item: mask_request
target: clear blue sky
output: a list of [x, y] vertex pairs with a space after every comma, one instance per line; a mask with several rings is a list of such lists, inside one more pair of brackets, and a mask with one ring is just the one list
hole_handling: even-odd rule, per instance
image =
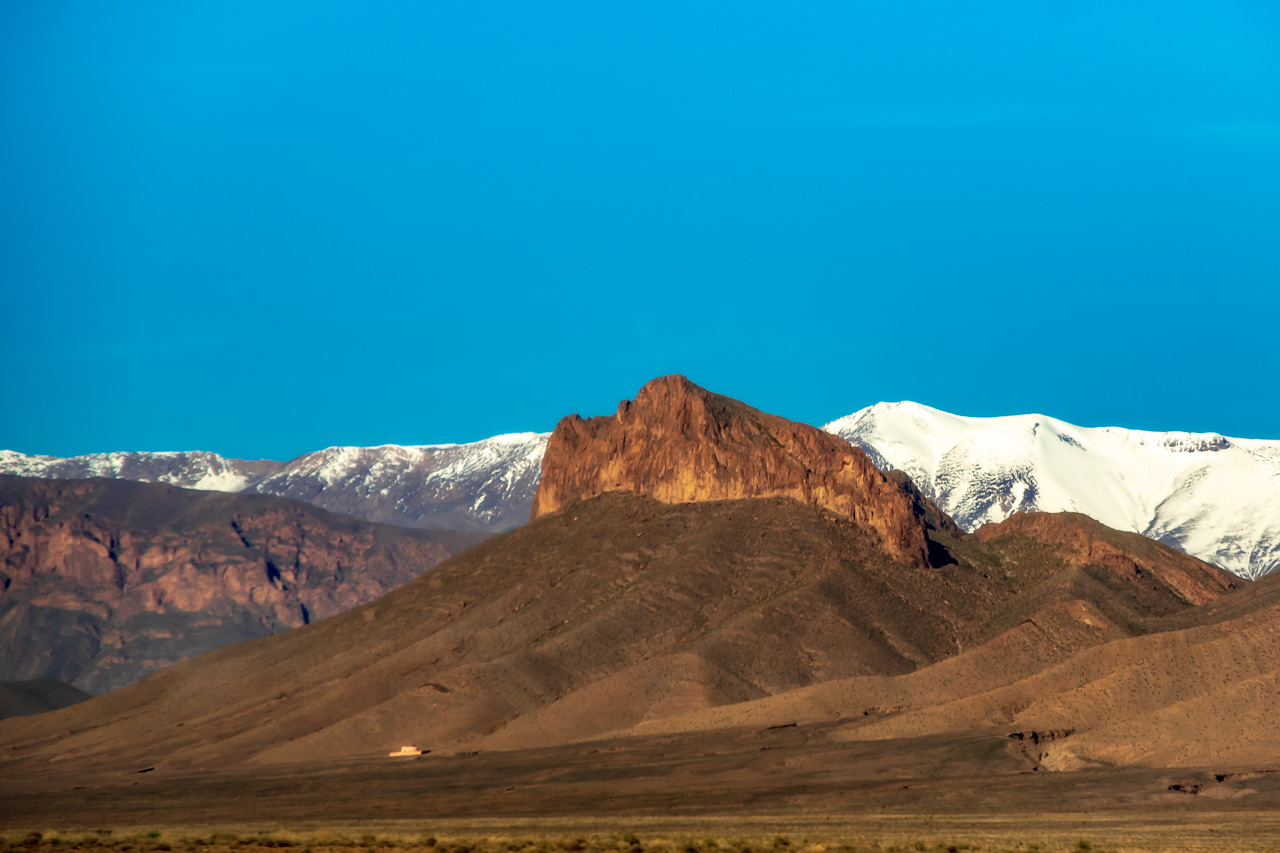
[[818, 424], [879, 400], [910, 399], [966, 415], [1044, 412], [1075, 422], [1280, 438], [1276, 340], [1280, 303], [1280, 5], [1274, 2], [740, 3], [597, 3], [49, 2], [0, 2], [0, 351], [6, 376], [0, 447], [59, 455], [118, 449], [208, 449], [235, 456], [285, 458], [326, 445], [463, 441], [509, 431], [550, 429], [564, 413], [606, 414], [650, 377], [673, 372], [785, 416]]

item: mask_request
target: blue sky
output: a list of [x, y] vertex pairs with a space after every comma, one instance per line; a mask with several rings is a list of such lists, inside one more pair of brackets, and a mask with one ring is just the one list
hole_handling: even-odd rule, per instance
[[785, 416], [818, 424], [879, 400], [911, 399], [965, 415], [1043, 412], [1077, 423], [1280, 437], [1275, 334], [1280, 305], [1280, 6], [1272, 2], [676, 4], [526, 3], [49, 3], [14, 0], [0, 4], [0, 271], [8, 384], [0, 447], [59, 455], [118, 449], [208, 449], [235, 456], [285, 458], [326, 445], [462, 441], [510, 431], [550, 429], [564, 413], [606, 414], [650, 377], [673, 372]]

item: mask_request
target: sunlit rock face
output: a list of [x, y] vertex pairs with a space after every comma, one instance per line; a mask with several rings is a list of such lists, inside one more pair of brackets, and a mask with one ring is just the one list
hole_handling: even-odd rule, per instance
[[903, 489], [880, 473], [863, 452], [822, 430], [761, 412], [735, 400], [710, 393], [679, 375], [658, 378], [645, 385], [632, 401], [621, 402], [616, 415], [584, 419], [575, 415], [562, 419], [551, 436], [543, 462], [541, 482], [534, 501], [532, 518], [555, 512], [569, 502], [615, 491], [633, 492], [667, 503], [786, 496], [869, 526], [878, 533], [888, 554], [923, 564], [928, 550], [924, 525]]

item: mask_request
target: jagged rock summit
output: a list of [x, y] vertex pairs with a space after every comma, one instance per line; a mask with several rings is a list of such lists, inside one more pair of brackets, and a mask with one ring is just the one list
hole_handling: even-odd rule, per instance
[[622, 401], [615, 415], [589, 418], [572, 415], [561, 420], [549, 439], [531, 519], [558, 511], [569, 502], [619, 491], [634, 492], [667, 504], [751, 498], [788, 497], [871, 527], [880, 535], [886, 551], [895, 557], [927, 565], [928, 545], [925, 524], [906, 491], [875, 468], [865, 453], [830, 433], [761, 412], [736, 400], [711, 393], [678, 374], [650, 380], [631, 401]]

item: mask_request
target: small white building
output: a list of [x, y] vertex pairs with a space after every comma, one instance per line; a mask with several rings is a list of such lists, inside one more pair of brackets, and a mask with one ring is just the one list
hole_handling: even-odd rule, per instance
[[399, 757], [418, 756], [422, 755], [422, 750], [413, 745], [404, 745], [397, 751], [388, 753], [388, 757]]

